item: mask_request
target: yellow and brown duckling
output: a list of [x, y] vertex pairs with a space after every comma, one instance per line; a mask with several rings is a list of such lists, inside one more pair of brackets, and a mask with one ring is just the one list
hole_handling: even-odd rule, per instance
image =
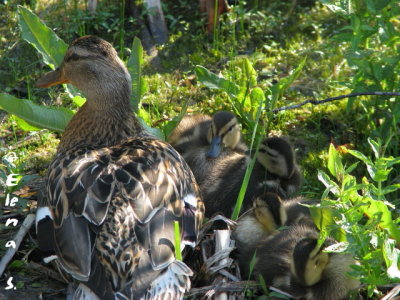
[[300, 298], [310, 300], [337, 300], [344, 299], [350, 290], [356, 289], [359, 285], [359, 281], [351, 277], [347, 273], [351, 270], [350, 266], [355, 264], [355, 261], [350, 254], [332, 253], [328, 253], [323, 251], [326, 247], [336, 243], [333, 239], [327, 238], [321, 247], [318, 244], [319, 233], [314, 229], [307, 226], [299, 225], [295, 225], [281, 231], [260, 242], [255, 249], [247, 249], [239, 259], [242, 260], [241, 266], [245, 266], [244, 260], [248, 263], [256, 249], [256, 262], [254, 268], [254, 275], [263, 277], [268, 286], [272, 286], [292, 295], [296, 299]]
[[225, 111], [219, 111], [211, 117], [207, 115], [201, 115], [185, 116], [171, 134], [168, 139], [171, 144], [184, 158], [192, 170], [199, 186], [208, 175], [211, 169], [218, 161], [227, 157], [234, 156], [238, 153], [243, 153], [247, 151], [247, 147], [242, 140], [241, 133], [241, 129], [236, 117], [231, 112]]
[[[253, 200], [259, 195], [268, 191], [278, 194], [281, 198], [285, 199], [300, 189], [301, 177], [299, 169], [296, 163], [293, 149], [289, 143], [283, 138], [279, 137], [269, 137], [262, 141], [252, 173], [250, 177], [243, 203], [243, 207], [244, 211], [250, 208]], [[226, 216], [230, 216], [232, 212], [238, 196], [250, 158], [246, 153], [237, 153], [234, 155], [226, 156], [216, 159], [209, 169], [205, 177], [199, 184], [201, 192], [206, 208], [206, 216], [210, 217], [216, 213], [222, 213]]]
[[316, 202], [300, 197], [284, 200], [281, 199], [277, 193], [267, 192], [255, 198], [253, 202], [253, 207], [242, 215], [239, 219], [236, 227], [233, 233], [235, 241], [238, 245], [239, 251], [246, 251], [250, 247], [254, 247], [259, 241], [277, 233], [277, 229], [283, 226], [302, 225], [317, 229], [315, 226], [310, 214], [309, 208], [302, 204], [313, 204]]
[[198, 230], [205, 210], [193, 174], [181, 156], [168, 144], [153, 137], [144, 130], [134, 115], [130, 103], [131, 81], [130, 75], [114, 49], [108, 42], [93, 36], [77, 38], [69, 47], [62, 63], [58, 69], [43, 76], [37, 84], [40, 88], [68, 82], [80, 89], [88, 99], [70, 121], [63, 134], [54, 159], [49, 168], [47, 178], [46, 205], [40, 207], [37, 213], [38, 235], [42, 235], [42, 221], [49, 223], [55, 253], [63, 269], [81, 283], [74, 299], [85, 299], [85, 291], [89, 288], [100, 299], [167, 299], [180, 299], [190, 287], [191, 270], [182, 262], [175, 259], [174, 244], [174, 220], [180, 223], [182, 245], [188, 244], [193, 246], [196, 242]]
[[254, 268], [254, 273], [262, 275], [267, 284], [286, 292], [296, 298], [300, 298], [310, 300], [336, 300], [345, 299], [350, 290], [356, 289], [359, 285], [359, 281], [351, 277], [347, 273], [351, 270], [350, 266], [355, 264], [355, 261], [350, 254], [332, 253], [328, 253], [323, 251], [326, 247], [336, 243], [333, 239], [327, 238], [321, 247], [318, 244], [319, 233], [315, 230], [309, 227], [300, 225], [290, 226], [287, 230], [281, 231], [267, 240], [260, 243], [257, 248], [257, 261]]

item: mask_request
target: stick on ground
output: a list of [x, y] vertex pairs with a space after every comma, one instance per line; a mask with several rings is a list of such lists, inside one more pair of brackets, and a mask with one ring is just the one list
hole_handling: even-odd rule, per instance
[[35, 220], [35, 215], [33, 214], [28, 214], [26, 217], [19, 230], [13, 239], [15, 243], [15, 248], [11, 247], [9, 247], [6, 253], [3, 257], [0, 262], [0, 277], [1, 277], [6, 268], [8, 264], [12, 259], [17, 251], [20, 245], [26, 234], [29, 230]]

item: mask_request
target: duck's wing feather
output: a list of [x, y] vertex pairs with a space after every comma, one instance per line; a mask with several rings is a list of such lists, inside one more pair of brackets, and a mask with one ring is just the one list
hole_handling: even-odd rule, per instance
[[[134, 214], [134, 230], [141, 247], [149, 251], [153, 270], [165, 268], [174, 258], [174, 226], [173, 221], [178, 220], [181, 225], [181, 236], [184, 244], [195, 244], [197, 234], [204, 212], [204, 207], [199, 196], [199, 191], [189, 167], [174, 149], [167, 144], [149, 137], [128, 140], [117, 146], [100, 149], [90, 149], [71, 151], [56, 157], [49, 169], [48, 180], [48, 203], [52, 211], [55, 235], [56, 251], [64, 268], [79, 280], [87, 280], [90, 274], [92, 254], [97, 231], [107, 217], [110, 205], [124, 205], [131, 207], [125, 211]], [[123, 204], [112, 203], [114, 199], [123, 200]]]

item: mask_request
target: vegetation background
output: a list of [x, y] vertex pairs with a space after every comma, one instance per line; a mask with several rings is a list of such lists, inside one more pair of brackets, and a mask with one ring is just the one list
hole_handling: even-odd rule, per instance
[[[26, 187], [27, 182], [44, 175], [68, 116], [72, 114], [84, 100], [76, 96], [76, 92], [62, 87], [42, 90], [35, 87], [35, 82], [52, 64], [30, 39], [28, 35], [42, 35], [50, 40], [51, 34], [35, 23], [33, 12], [67, 44], [77, 37], [88, 34], [97, 35], [111, 42], [131, 68], [137, 88], [132, 101], [140, 117], [163, 138], [170, 132], [184, 113], [213, 113], [221, 109], [234, 111], [241, 121], [245, 137], [249, 144], [266, 134], [288, 135], [294, 143], [304, 179], [301, 195], [322, 200], [321, 206], [312, 209], [323, 236], [334, 235], [360, 262], [353, 275], [361, 278], [363, 285], [361, 292], [366, 298], [373, 298], [386, 293], [400, 278], [399, 264], [400, 132], [400, 99], [393, 96], [366, 96], [275, 112], [274, 109], [308, 100], [316, 100], [356, 92], [400, 92], [400, 6], [397, 0], [269, 0], [232, 1], [230, 11], [222, 15], [211, 36], [205, 32], [205, 20], [196, 1], [169, 0], [162, 3], [169, 34], [168, 41], [145, 53], [143, 62], [140, 43], [133, 38], [141, 35], [148, 11], [135, 1], [100, 1], [95, 14], [88, 13], [86, 0], [12, 1], [2, 0], [0, 5], [0, 110], [0, 153], [1, 158], [0, 176], [3, 189], [0, 194], [1, 212], [0, 236], [2, 241], [9, 241], [15, 234], [15, 228], [4, 225], [11, 214], [22, 221], [27, 212], [35, 210], [36, 198]], [[0, 282], [4, 287], [7, 277], [14, 275], [18, 290], [37, 295], [41, 291], [50, 298], [64, 291], [64, 286], [43, 282], [34, 230], [31, 229]], [[11, 188], [5, 185], [7, 174], [21, 174], [19, 185]], [[4, 206], [7, 195], [19, 196], [18, 206], [12, 208]], [[16, 152], [17, 161], [8, 159], [11, 152]], [[5, 254], [5, 242], [0, 244], [0, 253]], [[140, 11], [132, 10], [132, 2], [140, 6]], [[58, 42], [52, 49], [62, 49]]]

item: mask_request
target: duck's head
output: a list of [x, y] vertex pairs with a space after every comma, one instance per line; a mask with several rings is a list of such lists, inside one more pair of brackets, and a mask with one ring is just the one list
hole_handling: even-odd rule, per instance
[[325, 242], [322, 246], [318, 244], [318, 237], [308, 237], [298, 241], [294, 248], [293, 255], [293, 261], [291, 265], [291, 270], [292, 274], [296, 277], [298, 281], [307, 286], [311, 286], [321, 281], [323, 274], [329, 263], [330, 258], [330, 254], [326, 252], [323, 252], [323, 250], [327, 245]]
[[257, 220], [263, 227], [266, 231], [271, 232], [275, 230], [279, 227], [286, 223], [287, 216], [286, 211], [283, 204], [281, 198], [277, 194], [270, 192], [266, 192], [255, 199], [253, 203], [253, 208], [254, 214]]
[[257, 155], [257, 159], [269, 172], [278, 176], [282, 178], [286, 178], [290, 177], [293, 173], [295, 168], [295, 158], [293, 149], [289, 142], [285, 139], [281, 137], [269, 137], [262, 141]]
[[241, 137], [241, 129], [236, 117], [230, 112], [226, 111], [221, 111], [214, 114], [212, 120], [210, 128], [207, 137], [208, 141], [210, 144], [210, 148], [207, 154], [207, 158], [214, 158], [218, 157], [221, 152], [223, 148], [228, 148], [233, 149], [237, 146], [240, 141]]
[[109, 105], [110, 99], [120, 99], [129, 103], [129, 99], [131, 90], [131, 78], [124, 64], [120, 59], [116, 51], [110, 43], [100, 38], [93, 36], [84, 36], [74, 40], [69, 47], [59, 68], [46, 74], [38, 80], [37, 87], [48, 87], [59, 84], [70, 83], [75, 86], [83, 92], [89, 101], [97, 100], [96, 108], [103, 105]]

